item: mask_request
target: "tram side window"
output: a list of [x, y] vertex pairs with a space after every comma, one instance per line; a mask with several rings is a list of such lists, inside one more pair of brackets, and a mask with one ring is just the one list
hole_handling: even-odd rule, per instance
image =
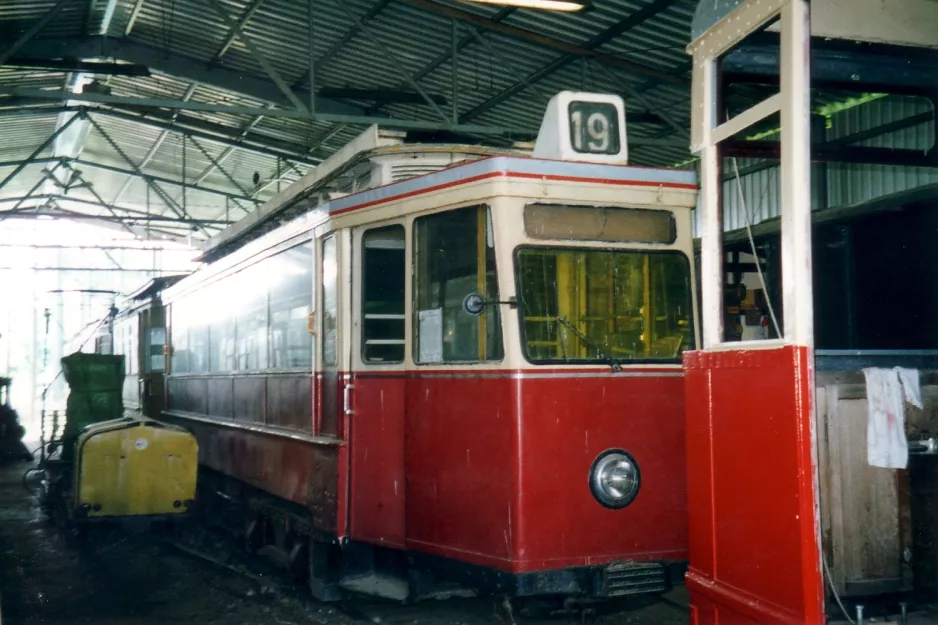
[[144, 363], [147, 373], [163, 373], [164, 365], [163, 347], [166, 341], [166, 330], [162, 327], [150, 327], [146, 338], [146, 342], [145, 359]]
[[333, 234], [323, 241], [322, 250], [322, 359], [323, 365], [334, 367], [337, 363], [337, 345], [338, 293], [338, 268], [335, 236]]
[[677, 360], [682, 351], [692, 347], [690, 280], [689, 262], [682, 254], [578, 249], [523, 248], [517, 252], [519, 307], [523, 319], [522, 336], [526, 358], [536, 363], [581, 362], [601, 362], [607, 360]]
[[404, 358], [405, 324], [405, 231], [403, 226], [397, 225], [368, 230], [362, 237], [362, 266], [363, 278], [362, 307], [362, 357], [365, 362], [378, 363], [393, 363], [402, 362]]
[[291, 248], [268, 259], [270, 266], [264, 270], [264, 279], [272, 282], [270, 288], [271, 367], [275, 369], [308, 369], [312, 367], [312, 338], [308, 330], [308, 316], [312, 312], [313, 264], [313, 248], [310, 242]]
[[235, 300], [238, 304], [235, 313], [235, 350], [234, 365], [237, 370], [248, 371], [265, 369], [268, 365], [268, 290], [266, 286], [268, 280], [272, 279], [273, 274], [268, 272], [273, 259], [268, 258], [253, 266], [244, 269], [235, 276], [234, 290]]
[[189, 368], [188, 333], [187, 315], [185, 310], [186, 306], [185, 300], [180, 300], [170, 305], [170, 315], [171, 323], [170, 327], [171, 337], [171, 373], [187, 373]]
[[204, 373], [209, 371], [209, 357], [210, 353], [209, 330], [211, 311], [215, 305], [211, 299], [211, 292], [207, 289], [203, 289], [190, 296], [189, 306], [187, 306], [189, 333], [189, 373]]
[[419, 218], [414, 221], [415, 312], [413, 321], [415, 326], [414, 358], [418, 363], [463, 362], [499, 360], [503, 357], [503, 350], [498, 305], [488, 305], [482, 314], [475, 316], [464, 311], [462, 302], [469, 293], [479, 293], [488, 301], [498, 301], [498, 292], [494, 240], [488, 207], [476, 206], [449, 211]]
[[[201, 294], [205, 303], [202, 312], [208, 323], [209, 357], [209, 371], [216, 372], [226, 372], [234, 370], [235, 346], [235, 316], [238, 306], [233, 304], [232, 298], [237, 295], [231, 287], [236, 286], [237, 279], [228, 278], [221, 281], [213, 283], [205, 287]], [[240, 273], [234, 277], [240, 277]]]
[[312, 243], [305, 243], [293, 247], [206, 286], [172, 303], [171, 324], [173, 347], [173, 373], [184, 373], [252, 371], [269, 369], [310, 369], [312, 364], [312, 341], [307, 329], [307, 319], [312, 307]]

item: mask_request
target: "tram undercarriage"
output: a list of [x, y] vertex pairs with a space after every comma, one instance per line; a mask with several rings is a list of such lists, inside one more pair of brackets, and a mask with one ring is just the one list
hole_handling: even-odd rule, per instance
[[297, 585], [307, 585], [315, 598], [325, 602], [340, 601], [351, 593], [374, 595], [393, 601], [412, 602], [458, 596], [488, 595], [509, 599], [556, 598], [555, 607], [567, 601], [583, 603], [654, 598], [682, 582], [686, 567], [686, 562], [626, 562], [514, 574], [509, 572], [411, 551], [403, 551], [338, 538], [315, 530], [308, 510], [204, 467], [199, 475], [199, 509], [207, 526], [221, 529], [240, 543], [247, 552], [267, 560], [289, 574]]

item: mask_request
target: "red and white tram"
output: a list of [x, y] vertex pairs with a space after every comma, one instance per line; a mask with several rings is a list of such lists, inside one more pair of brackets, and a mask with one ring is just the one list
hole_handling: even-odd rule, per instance
[[691, 214], [698, 192], [693, 172], [626, 166], [625, 108], [618, 97], [566, 92], [552, 99], [532, 157], [491, 156], [333, 199], [208, 264], [162, 294], [169, 311], [172, 358], [168, 373], [166, 418], [191, 428], [198, 437], [205, 485], [249, 509], [248, 538], [253, 546], [307, 573], [316, 596], [335, 599], [341, 587], [416, 598], [420, 584], [395, 592], [375, 582], [374, 571], [398, 573], [409, 567], [412, 583], [428, 571], [504, 594], [613, 596], [661, 592], [688, 553], [682, 352], [696, 343]]

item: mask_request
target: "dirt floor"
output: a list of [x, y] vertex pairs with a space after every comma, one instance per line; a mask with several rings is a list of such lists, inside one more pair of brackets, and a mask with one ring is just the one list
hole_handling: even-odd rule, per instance
[[[238, 555], [218, 557], [219, 550], [205, 547], [213, 538], [185, 536], [173, 539], [141, 533], [119, 533], [100, 538], [84, 549], [73, 546], [53, 527], [23, 485], [22, 476], [29, 465], [0, 468], [0, 615], [3, 625], [49, 625], [91, 623], [106, 625], [197, 625], [228, 624], [298, 625], [303, 624], [358, 625], [362, 623], [476, 625], [505, 623], [488, 599], [453, 599], [406, 606], [377, 601], [364, 597], [350, 599], [340, 605], [319, 603], [274, 572], [249, 564]], [[683, 625], [688, 622], [680, 588], [669, 599], [649, 606], [628, 608], [608, 614], [563, 616], [546, 619], [517, 618], [519, 624], [588, 623], [599, 625]], [[189, 553], [213, 554], [214, 562]]]

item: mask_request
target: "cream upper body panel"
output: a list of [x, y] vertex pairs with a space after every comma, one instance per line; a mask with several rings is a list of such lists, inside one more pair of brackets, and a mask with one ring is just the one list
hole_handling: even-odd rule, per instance
[[[412, 223], [419, 216], [468, 206], [485, 205], [490, 208], [497, 262], [500, 299], [505, 301], [517, 295], [512, 253], [519, 245], [640, 250], [679, 250], [693, 262], [691, 214], [697, 198], [696, 176], [690, 171], [549, 160], [509, 156], [500, 156], [473, 161], [428, 174], [335, 199], [260, 237], [226, 257], [204, 267], [169, 290], [165, 298], [168, 302], [302, 241], [319, 238], [331, 232], [365, 228], [395, 222], [405, 225], [408, 275], [413, 254]], [[668, 210], [674, 214], [676, 238], [672, 243], [663, 243], [533, 239], [524, 234], [523, 207], [532, 203], [587, 207], [613, 207]], [[527, 362], [521, 351], [517, 308], [500, 303], [505, 358], [495, 361], [422, 365], [414, 363], [411, 322], [407, 324], [405, 368], [417, 370], [542, 369], [551, 368]], [[413, 316], [412, 280], [407, 280], [407, 318]], [[576, 365], [589, 370], [608, 371], [609, 367], [602, 364]], [[345, 297], [355, 317], [354, 294]], [[364, 365], [354, 353], [351, 364]], [[320, 297], [317, 271], [315, 294]], [[679, 362], [661, 366], [679, 368]], [[353, 251], [350, 264], [358, 262]]]

